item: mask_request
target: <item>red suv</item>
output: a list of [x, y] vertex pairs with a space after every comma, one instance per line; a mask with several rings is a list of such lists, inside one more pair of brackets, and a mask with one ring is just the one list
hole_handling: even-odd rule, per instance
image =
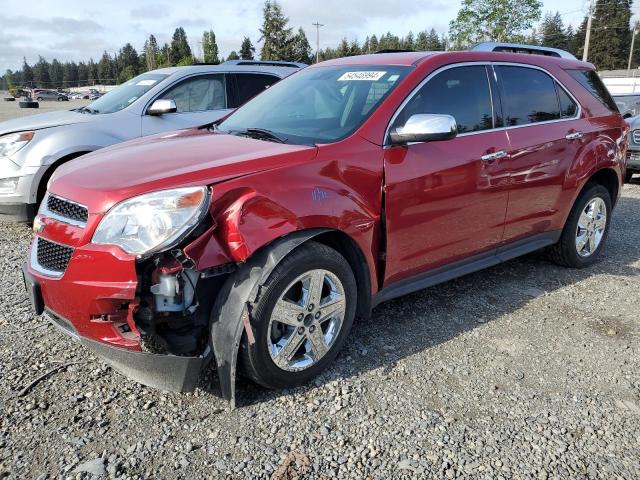
[[627, 127], [591, 64], [581, 62], [560, 51], [497, 52], [499, 45], [461, 52], [386, 53], [332, 60], [304, 69], [275, 85], [216, 124], [131, 141], [96, 152], [58, 168], [34, 225], [35, 234], [24, 273], [34, 308], [128, 376], [148, 385], [171, 390], [192, 390], [206, 361], [215, 359], [224, 396], [233, 400], [236, 368], [265, 387], [280, 388], [305, 382], [325, 368], [338, 354], [356, 317], [366, 318], [378, 303], [547, 247], [555, 261], [570, 267], [584, 267], [594, 262], [603, 248], [625, 171]]

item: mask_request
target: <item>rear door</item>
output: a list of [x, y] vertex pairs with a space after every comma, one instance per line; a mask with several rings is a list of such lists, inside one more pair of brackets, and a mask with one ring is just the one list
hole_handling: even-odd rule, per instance
[[465, 64], [445, 68], [431, 75], [407, 99], [392, 123], [391, 128], [402, 126], [411, 115], [425, 113], [450, 114], [457, 120], [459, 134], [455, 139], [386, 147], [385, 152], [385, 203], [387, 238], [387, 251], [385, 283], [400, 280], [437, 267], [483, 253], [491, 255], [502, 237], [507, 203], [506, 181], [508, 166], [506, 155], [509, 145], [501, 120], [492, 103], [493, 79], [490, 75], [490, 67], [484, 64]]
[[[216, 120], [230, 112], [227, 85], [227, 75], [220, 73], [191, 76], [169, 87], [154, 99], [171, 99], [175, 101], [178, 112], [154, 116], [148, 114], [146, 110], [142, 117], [142, 136], [168, 131], [199, 126]], [[147, 106], [147, 110], [153, 102]]]
[[578, 104], [567, 91], [546, 70], [531, 66], [507, 64], [495, 64], [494, 68], [497, 75], [506, 129], [510, 144], [509, 157], [509, 199], [505, 224], [504, 243], [527, 237], [553, 229], [562, 206], [565, 176], [582, 145], [585, 126], [581, 118]]

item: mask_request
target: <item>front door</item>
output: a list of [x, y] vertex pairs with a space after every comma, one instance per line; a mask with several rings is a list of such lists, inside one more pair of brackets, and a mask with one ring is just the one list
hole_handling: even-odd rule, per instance
[[406, 278], [425, 271], [481, 253], [490, 254], [502, 238], [507, 203], [508, 171], [508, 140], [499, 116], [494, 114], [491, 92], [493, 83], [485, 64], [448, 67], [432, 76], [410, 96], [392, 124], [392, 128], [402, 126], [411, 115], [423, 113], [450, 114], [457, 120], [459, 134], [455, 139], [388, 147], [385, 152], [385, 201], [387, 241], [385, 284]]
[[177, 112], [160, 115], [150, 115], [145, 112], [142, 117], [142, 135], [149, 135], [162, 132], [194, 127], [214, 121], [230, 112], [228, 105], [226, 83], [224, 74], [209, 74], [190, 77], [169, 88], [155, 99], [171, 99], [175, 101], [177, 108]]

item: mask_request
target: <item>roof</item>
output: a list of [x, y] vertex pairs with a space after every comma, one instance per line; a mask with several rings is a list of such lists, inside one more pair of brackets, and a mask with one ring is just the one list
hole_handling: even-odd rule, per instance
[[197, 65], [161, 68], [147, 73], [158, 73], [170, 75], [177, 73], [185, 75], [195, 73], [210, 73], [237, 72], [247, 72], [270, 73], [282, 78], [287, 76], [300, 69], [297, 67], [264, 65], [254, 65], [248, 66], [225, 62], [224, 64], [212, 65]]
[[563, 68], [593, 68], [593, 65], [574, 58], [522, 53], [475, 50], [465, 50], [463, 51], [444, 51], [403, 52], [385, 53], [345, 57], [324, 61], [317, 65], [324, 66], [345, 66], [352, 65], [356, 66], [375, 65], [397, 65], [412, 66], [420, 63], [427, 59], [439, 57], [451, 57], [451, 62], [461, 62], [465, 61], [474, 62], [509, 62], [531, 64], [535, 65], [554, 63], [559, 65]]

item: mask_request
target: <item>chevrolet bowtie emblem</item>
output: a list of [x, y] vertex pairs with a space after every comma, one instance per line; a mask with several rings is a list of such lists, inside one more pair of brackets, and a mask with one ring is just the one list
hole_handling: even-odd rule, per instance
[[41, 221], [40, 217], [36, 217], [34, 220], [33, 225], [33, 232], [35, 233], [39, 233], [43, 231], [45, 226], [45, 224]]

